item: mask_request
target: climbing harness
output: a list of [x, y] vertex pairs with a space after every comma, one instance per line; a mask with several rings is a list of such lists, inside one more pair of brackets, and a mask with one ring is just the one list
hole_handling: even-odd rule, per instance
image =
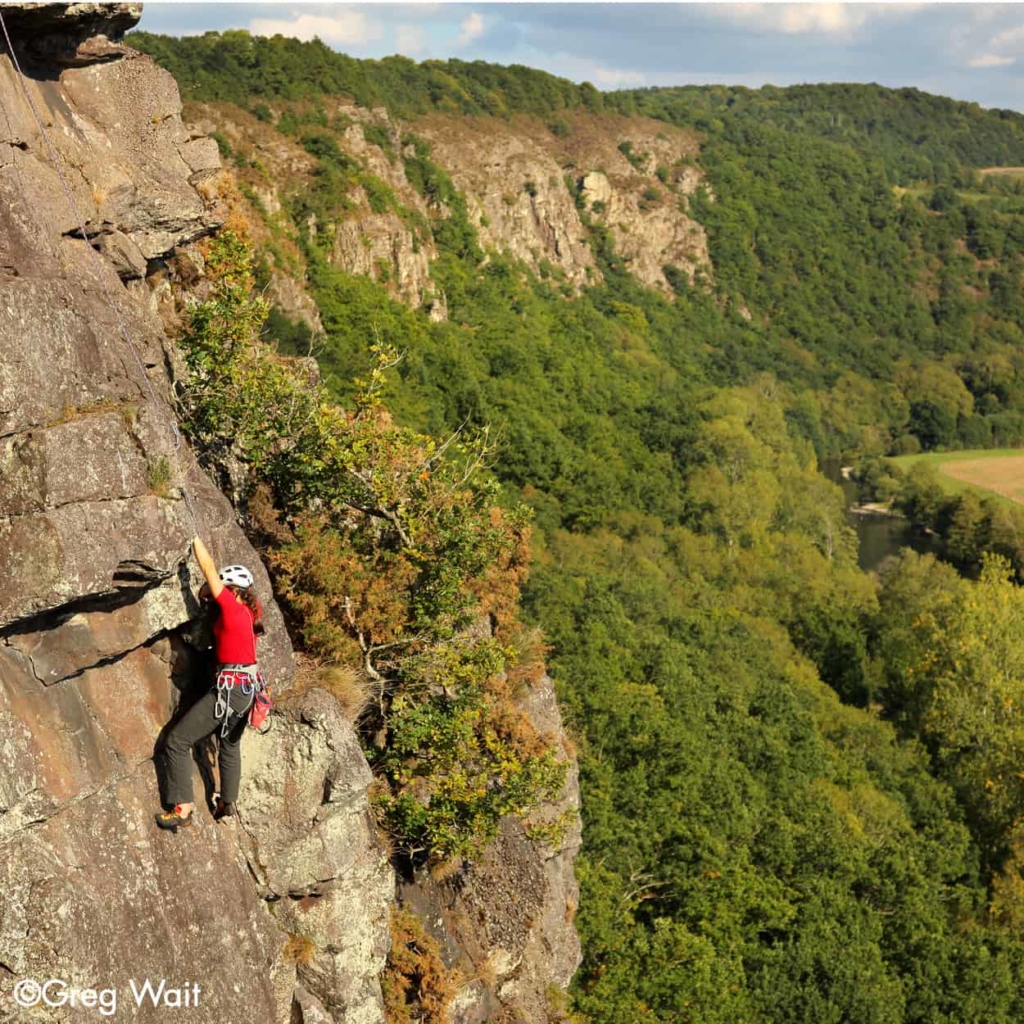
[[[221, 721], [220, 738], [226, 738], [230, 730], [232, 713], [241, 716], [249, 713], [254, 704], [256, 693], [263, 685], [262, 678], [255, 666], [222, 665], [217, 673], [216, 682], [217, 697], [214, 712], [215, 718]], [[238, 712], [231, 707], [231, 691], [237, 686], [248, 700], [244, 710]]]
[[[248, 715], [248, 725], [261, 734], [270, 730], [263, 727], [275, 704], [271, 689], [265, 682], [255, 665], [222, 665], [218, 671], [215, 683], [217, 694], [214, 712], [215, 718], [221, 722], [220, 737], [225, 737], [230, 730], [231, 715]], [[235, 711], [231, 708], [230, 699], [231, 689], [236, 686], [241, 688], [243, 695], [250, 698], [244, 711]]]
[[[108, 305], [116, 320], [122, 337], [132, 353], [153, 402], [159, 406], [159, 400], [122, 316], [107, 285], [97, 253], [89, 241], [88, 234], [55, 149], [47, 132], [39, 111], [28, 87], [3, 16], [2, 5], [0, 5], [0, 25], [8, 52], [18, 76], [20, 85], [63, 188], [70, 209], [91, 257], [93, 269]], [[181, 492], [195, 532], [198, 532], [196, 511], [191, 497], [186, 487], [182, 486]], [[171, 425], [174, 437], [176, 453], [180, 448], [181, 436], [176, 420], [172, 419]]]

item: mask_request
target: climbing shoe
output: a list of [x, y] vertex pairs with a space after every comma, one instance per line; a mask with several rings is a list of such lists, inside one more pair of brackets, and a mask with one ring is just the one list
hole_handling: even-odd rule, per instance
[[236, 810], [234, 802], [226, 802], [218, 798], [217, 804], [213, 814], [213, 821], [220, 821], [222, 818], [235, 816]]
[[176, 834], [179, 827], [184, 827], [191, 826], [193, 822], [194, 812], [189, 813], [186, 817], [181, 815], [181, 809], [180, 805], [176, 805], [172, 811], [160, 813], [155, 815], [155, 819], [158, 826], [162, 829], [169, 830]]

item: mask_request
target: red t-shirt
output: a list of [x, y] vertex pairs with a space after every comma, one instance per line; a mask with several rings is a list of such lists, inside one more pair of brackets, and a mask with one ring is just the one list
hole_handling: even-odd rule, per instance
[[246, 605], [240, 602], [229, 588], [225, 587], [216, 599], [220, 609], [220, 614], [213, 624], [212, 632], [214, 637], [216, 658], [219, 664], [231, 664], [250, 665], [256, 663], [256, 637], [254, 631], [254, 615]]

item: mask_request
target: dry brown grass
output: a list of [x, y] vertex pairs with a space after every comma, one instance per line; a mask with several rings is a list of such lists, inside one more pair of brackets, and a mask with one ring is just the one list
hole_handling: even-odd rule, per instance
[[462, 869], [463, 861], [463, 857], [455, 857], [448, 859], [435, 861], [430, 864], [429, 871], [430, 877], [436, 882], [442, 882], [457, 875]]
[[207, 203], [213, 203], [218, 197], [219, 193], [215, 179], [206, 179], [201, 181], [195, 186], [197, 191], [203, 200]]
[[574, 922], [578, 909], [578, 905], [576, 901], [570, 898], [566, 898], [565, 917], [565, 922], [570, 925]]
[[541, 630], [521, 628], [510, 637], [511, 645], [517, 654], [515, 664], [508, 671], [509, 680], [515, 688], [520, 685], [536, 686], [546, 673], [546, 658], [551, 648], [545, 643]]
[[354, 724], [365, 711], [373, 697], [372, 683], [360, 669], [350, 665], [322, 665], [309, 657], [296, 654], [297, 667], [294, 686], [284, 695], [283, 700], [292, 699], [313, 689], [321, 689], [332, 695], [337, 701], [346, 720]]
[[480, 964], [476, 965], [473, 976], [466, 980], [473, 981], [478, 981], [492, 991], [496, 988], [498, 981], [497, 962], [501, 954], [495, 950], [490, 953]]
[[357, 721], [370, 703], [373, 694], [371, 682], [362, 671], [351, 666], [328, 666], [320, 669], [318, 675], [318, 685], [330, 692], [338, 701], [347, 719], [353, 723]]
[[421, 921], [407, 910], [393, 909], [391, 919], [391, 949], [382, 979], [387, 1024], [444, 1024], [448, 1010], [464, 979], [458, 969], [449, 969], [442, 959], [440, 944], [427, 933]]
[[956, 480], [986, 489], [1018, 503], [1024, 504], [1024, 455], [1016, 457], [987, 458], [946, 462], [941, 465], [941, 471]]

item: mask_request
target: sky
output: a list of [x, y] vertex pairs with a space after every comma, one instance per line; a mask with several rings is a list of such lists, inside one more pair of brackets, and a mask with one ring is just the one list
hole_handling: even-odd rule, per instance
[[454, 58], [527, 65], [603, 89], [684, 84], [785, 85], [814, 82], [875, 82], [892, 87], [913, 86], [928, 92], [1024, 112], [1024, 4], [771, 3], [711, 4], [548, 3], [490, 4], [184, 3], [145, 3], [140, 29], [178, 35], [238, 27], [262, 35], [280, 34], [321, 41], [352, 56], [378, 58], [399, 52], [416, 60]]

